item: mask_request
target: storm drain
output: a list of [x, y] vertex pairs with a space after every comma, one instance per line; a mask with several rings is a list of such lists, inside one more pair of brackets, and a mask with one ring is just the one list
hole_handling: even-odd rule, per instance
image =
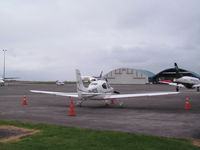
[[34, 130], [30, 129], [21, 128], [13, 126], [0, 126], [0, 142], [18, 141], [21, 137], [28, 135], [34, 134], [39, 132], [38, 130]]

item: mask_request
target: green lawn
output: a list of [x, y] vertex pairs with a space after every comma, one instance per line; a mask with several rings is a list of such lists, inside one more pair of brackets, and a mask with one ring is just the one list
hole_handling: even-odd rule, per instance
[[24, 137], [19, 142], [0, 143], [0, 150], [200, 150], [200, 147], [195, 146], [191, 145], [189, 140], [184, 140], [168, 138], [140, 135], [128, 133], [115, 132], [111, 131], [100, 131], [88, 129], [85, 129], [69, 127], [58, 126], [42, 124], [27, 123], [14, 121], [10, 121], [0, 120], [0, 125], [12, 125], [20, 127], [28, 128], [32, 129], [41, 130], [42, 132]]

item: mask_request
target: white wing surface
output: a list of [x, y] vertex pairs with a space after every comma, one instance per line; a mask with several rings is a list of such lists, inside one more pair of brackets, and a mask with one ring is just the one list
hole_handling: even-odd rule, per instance
[[158, 92], [156, 93], [148, 93], [134, 94], [121, 94], [107, 95], [106, 94], [105, 99], [114, 99], [125, 98], [138, 97], [153, 96], [169, 95], [173, 94], [177, 94], [180, 92]]
[[59, 92], [45, 91], [31, 90], [29, 91], [31, 92], [44, 94], [48, 94], [61, 96], [72, 97], [78, 98], [78, 93], [69, 93]]
[[180, 84], [172, 82], [159, 81], [160, 83], [167, 84], [171, 86], [175, 86], [178, 87], [176, 86], [181, 87], [186, 87], [184, 85], [179, 83]]
[[[138, 97], [153, 96], [169, 95], [173, 94], [177, 94], [180, 92], [159, 92], [155, 93], [149, 93], [133, 94], [113, 94], [97, 93], [85, 93], [82, 95], [89, 96], [94, 96], [101, 95], [105, 95], [101, 97], [103, 98], [101, 99], [116, 99], [125, 98]], [[77, 93], [69, 93], [59, 92], [45, 91], [29, 90], [32, 92], [37, 93], [48, 94], [61, 96], [72, 97], [78, 98], [79, 97]]]
[[195, 84], [197, 85], [193, 85], [194, 88], [200, 87], [200, 84]]

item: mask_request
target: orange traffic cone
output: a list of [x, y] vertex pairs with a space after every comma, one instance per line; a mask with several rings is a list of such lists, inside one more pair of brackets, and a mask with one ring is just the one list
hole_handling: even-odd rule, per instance
[[113, 99], [112, 99], [110, 104], [115, 104], [115, 100]]
[[74, 103], [72, 99], [70, 102], [70, 111], [69, 116], [75, 116], [74, 107]]
[[22, 103], [22, 105], [28, 105], [26, 100], [26, 96], [25, 95]]
[[184, 108], [186, 110], [190, 110], [191, 108], [189, 103], [189, 99], [187, 95]]

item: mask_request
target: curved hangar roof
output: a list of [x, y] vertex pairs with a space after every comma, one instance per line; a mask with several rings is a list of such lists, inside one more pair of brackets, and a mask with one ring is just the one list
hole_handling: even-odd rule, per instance
[[154, 75], [154, 74], [148, 71], [144, 70], [140, 70], [129, 68], [119, 68], [114, 70], [113, 70], [103, 76], [108, 80], [108, 82], [111, 84], [144, 84], [149, 83], [149, 77]]
[[[176, 78], [176, 72], [175, 68], [168, 68], [170, 69], [166, 69], [160, 72], [153, 77], [153, 79], [156, 83], [157, 82], [161, 80], [174, 80], [172, 79]], [[195, 77], [200, 79], [200, 75], [199, 75], [196, 73], [180, 68], [179, 69], [180, 73], [184, 76], [190, 76]]]

